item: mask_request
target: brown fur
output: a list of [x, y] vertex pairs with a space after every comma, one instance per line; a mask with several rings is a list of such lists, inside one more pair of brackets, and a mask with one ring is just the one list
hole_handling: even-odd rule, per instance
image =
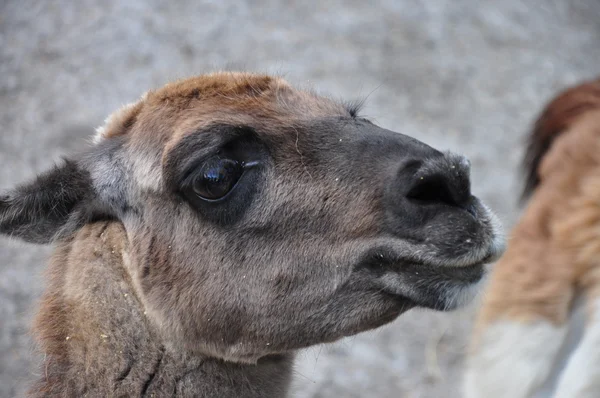
[[[47, 273], [49, 283], [34, 328], [40, 343], [40, 348], [46, 355], [40, 380], [30, 395], [39, 397], [58, 396], [81, 397], [98, 395], [99, 391], [104, 391], [103, 396], [191, 396], [203, 397], [222, 396], [282, 396], [288, 387], [291, 359], [284, 356], [265, 357], [258, 366], [249, 367], [222, 363], [216, 360], [188, 357], [167, 349], [144, 309], [132, 285], [126, 266], [129, 254], [126, 233], [121, 224], [114, 222], [99, 222], [85, 227], [70, 241], [62, 243], [55, 253]], [[229, 378], [228, 383], [219, 382], [218, 377]], [[210, 381], [210, 374], [218, 379]]]
[[[504, 327], [508, 332], [512, 325], [535, 325], [546, 322], [558, 330], [566, 327], [575, 297], [582, 295], [586, 298], [590, 312], [600, 294], [600, 178], [600, 81], [596, 80], [570, 88], [554, 98], [545, 108], [533, 129], [525, 159], [526, 171], [526, 184], [525, 195], [531, 195], [526, 209], [511, 234], [507, 251], [496, 265], [485, 293], [483, 305], [478, 315], [472, 342], [472, 383], [477, 382], [478, 372], [483, 375], [486, 366], [476, 360], [487, 352], [500, 352], [491, 341], [482, 342], [483, 337], [496, 325]], [[560, 346], [561, 341], [545, 341], [524, 332], [514, 338], [524, 340], [530, 339], [533, 345], [537, 339], [541, 350], [546, 346], [548, 351]], [[520, 359], [525, 363], [529, 360], [537, 369], [531, 369], [531, 375], [542, 374], [550, 363], [532, 357]], [[508, 391], [511, 377], [507, 371], [505, 387]], [[506, 355], [519, 362], [518, 353]], [[522, 378], [516, 377], [514, 383], [525, 383]], [[509, 341], [502, 341], [502, 347], [509, 345]], [[478, 394], [491, 394], [482, 389]]]
[[523, 198], [527, 198], [539, 184], [539, 166], [555, 140], [584, 114], [600, 107], [600, 81], [590, 81], [564, 91], [548, 104], [536, 122], [529, 139], [523, 165], [525, 170], [525, 186]]
[[[541, 317], [557, 323], [565, 323], [570, 301], [578, 284], [585, 284], [585, 276], [592, 264], [593, 251], [600, 240], [595, 231], [597, 223], [600, 219], [600, 210], [596, 203], [600, 196], [600, 95], [600, 82], [594, 81], [570, 89], [555, 98], [545, 109], [535, 126], [526, 159], [540, 159], [531, 163], [527, 175], [535, 175], [528, 184], [536, 187], [525, 211], [512, 233], [509, 246], [495, 268], [480, 317], [480, 326], [488, 323], [490, 318], [496, 319], [509, 313], [517, 317]], [[537, 152], [548, 143], [554, 143], [544, 152]]]
[[[159, 396], [280, 397], [288, 388], [294, 351], [378, 327], [416, 306], [448, 311], [470, 301], [484, 272], [484, 265], [502, 251], [502, 240], [490, 211], [470, 193], [469, 162], [459, 156], [440, 152], [416, 140], [375, 126], [338, 102], [293, 88], [280, 78], [242, 73], [217, 73], [176, 82], [144, 95], [140, 101], [116, 112], [98, 132], [95, 146], [79, 158], [40, 176], [34, 183], [20, 187], [0, 200], [0, 231], [36, 243], [60, 242], [49, 269], [49, 285], [34, 329], [46, 358], [33, 396]], [[245, 171], [226, 197], [210, 202], [191, 189], [207, 164], [225, 159], [238, 162]]]

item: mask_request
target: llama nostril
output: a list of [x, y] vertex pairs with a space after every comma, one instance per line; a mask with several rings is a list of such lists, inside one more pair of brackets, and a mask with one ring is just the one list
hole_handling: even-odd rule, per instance
[[475, 217], [477, 217], [477, 211], [474, 198], [471, 194], [468, 177], [464, 178], [456, 174], [443, 172], [436, 172], [428, 175], [427, 174], [417, 173], [416, 177], [406, 196], [410, 200], [418, 204], [424, 205], [441, 204], [462, 208]]
[[442, 203], [452, 205], [458, 205], [454, 199], [447, 181], [440, 175], [434, 175], [425, 177], [423, 176], [419, 177], [414, 186], [409, 191], [407, 195], [408, 198], [414, 201], [420, 202], [424, 204]]
[[454, 155], [449, 153], [437, 157], [426, 159], [420, 164], [420, 167], [411, 174], [412, 170], [407, 171], [405, 175], [409, 175], [408, 180], [406, 197], [412, 201], [423, 205], [430, 204], [443, 204], [462, 208], [472, 214], [476, 213], [476, 209], [472, 206], [473, 202], [470, 190], [470, 162], [463, 156]]

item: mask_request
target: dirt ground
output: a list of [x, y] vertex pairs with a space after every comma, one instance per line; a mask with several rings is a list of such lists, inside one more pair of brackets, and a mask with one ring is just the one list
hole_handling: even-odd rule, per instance
[[[600, 73], [600, 3], [596, 0], [456, 0], [318, 1], [186, 1], [168, 2], [141, 0], [67, 1], [2, 0], [0, 10], [0, 191], [31, 177], [53, 164], [60, 156], [84, 147], [93, 131], [114, 108], [137, 98], [146, 90], [176, 78], [223, 68], [283, 73], [291, 82], [342, 98], [368, 98], [365, 114], [384, 127], [414, 136], [438, 148], [462, 152], [473, 160], [473, 188], [500, 216], [509, 227], [517, 217], [518, 164], [522, 151], [522, 138], [539, 108], [557, 89]], [[385, 328], [300, 353], [296, 372], [293, 397], [459, 397], [461, 366], [473, 314], [473, 308], [452, 314], [412, 311]], [[50, 249], [0, 239], [0, 397], [21, 396], [27, 381], [38, 374], [38, 362], [27, 329], [43, 284], [41, 274]]]

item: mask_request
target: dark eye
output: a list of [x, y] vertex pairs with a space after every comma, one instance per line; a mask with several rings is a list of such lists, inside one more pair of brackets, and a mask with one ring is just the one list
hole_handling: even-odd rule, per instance
[[232, 190], [244, 172], [244, 167], [243, 163], [234, 160], [215, 157], [205, 162], [195, 178], [192, 186], [194, 193], [206, 200], [217, 200], [222, 198]]

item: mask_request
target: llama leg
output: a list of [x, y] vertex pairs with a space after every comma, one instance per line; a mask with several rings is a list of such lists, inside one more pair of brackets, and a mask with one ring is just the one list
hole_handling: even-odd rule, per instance
[[583, 337], [580, 343], [568, 362], [566, 367], [559, 380], [554, 398], [568, 398], [572, 397], [583, 398], [600, 397], [600, 298], [596, 295], [589, 298], [587, 303], [588, 311], [585, 329]]

